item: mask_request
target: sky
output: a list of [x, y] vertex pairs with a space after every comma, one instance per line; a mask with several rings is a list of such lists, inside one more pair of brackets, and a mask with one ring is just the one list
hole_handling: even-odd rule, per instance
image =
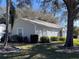
[[[36, 11], [41, 10], [39, 9], [40, 5], [38, 0], [34, 0], [33, 3], [32, 7], [34, 8], [32, 9]], [[7, 6], [6, 5], [6, 0], [1, 0], [2, 2], [0, 5], [3, 7]], [[79, 27], [79, 21], [75, 21], [74, 25], [78, 27]], [[62, 12], [64, 9], [59, 13], [56, 15], [60, 17], [61, 16]], [[63, 23], [59, 25], [63, 26], [61, 25], [64, 24], [63, 27], [65, 26], [64, 22], [61, 22]], [[14, 0], [12, 1], [16, 3], [16, 0]], [[61, 19], [62, 18], [60, 18], [60, 19]]]
[[2, 6], [6, 6], [6, 2], [5, 1], [7, 0], [2, 0], [1, 5]]
[[[6, 0], [0, 0], [2, 1], [0, 5], [2, 6], [6, 6]], [[12, 0], [12, 1], [16, 3], [16, 0]]]

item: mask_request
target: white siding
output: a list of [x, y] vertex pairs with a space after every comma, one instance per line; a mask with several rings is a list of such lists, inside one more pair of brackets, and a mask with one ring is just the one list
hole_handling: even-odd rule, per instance
[[38, 34], [40, 36], [38, 37], [43, 36], [58, 36], [60, 29], [56, 28], [49, 27], [44, 25], [39, 24], [28, 21], [24, 20], [16, 20], [14, 24], [14, 29], [13, 27], [12, 35], [16, 35], [17, 33], [17, 28], [22, 28], [23, 30], [23, 34], [21, 35], [26, 36], [29, 38], [30, 38], [30, 35], [33, 34]]
[[23, 28], [23, 36], [31, 37], [29, 36], [32, 34], [34, 34], [34, 27], [32, 23], [27, 21], [21, 20], [16, 20], [14, 24], [14, 29], [13, 27], [12, 35], [16, 35], [17, 33], [17, 28]]
[[39, 35], [40, 36], [58, 36], [59, 32], [59, 29], [47, 27], [45, 26], [36, 24], [36, 28], [35, 33]]
[[63, 28], [62, 33], [62, 34], [65, 38], [67, 35], [67, 28]]

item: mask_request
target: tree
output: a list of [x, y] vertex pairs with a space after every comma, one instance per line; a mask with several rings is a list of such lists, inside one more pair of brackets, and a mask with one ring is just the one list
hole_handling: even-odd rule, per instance
[[17, 3], [17, 7], [21, 8], [24, 7], [32, 7], [32, 0], [17, 0], [18, 4]]
[[16, 7], [16, 17], [20, 18], [21, 17], [27, 17], [27, 19], [29, 15], [32, 16], [30, 15], [35, 13], [32, 12], [32, 0], [15, 0], [19, 3], [17, 4], [16, 5], [17, 9]]
[[[78, 11], [79, 8], [78, 7], [77, 8], [78, 4], [77, 2], [79, 1], [73, 0], [63, 0], [66, 5], [68, 13], [68, 18], [67, 23], [68, 21], [67, 26], [67, 37], [65, 45], [67, 47], [72, 47], [73, 45], [73, 23], [75, 18], [76, 18]], [[71, 2], [72, 2], [72, 3], [71, 4]]]
[[6, 29], [5, 33], [6, 31], [5, 36], [4, 47], [5, 49], [7, 47], [8, 39], [8, 29], [9, 17], [9, 10], [10, 4], [10, 0], [6, 0]]
[[[54, 14], [54, 17], [57, 12], [60, 12], [61, 8], [63, 8], [64, 5], [63, 2], [59, 2], [62, 0], [41, 0], [41, 5], [40, 6], [43, 12], [44, 13], [48, 13], [48, 9], [50, 13]], [[62, 5], [63, 5], [63, 6], [62, 7]]]
[[12, 29], [13, 27], [14, 20], [15, 14], [15, 9], [13, 5], [11, 0], [6, 0], [6, 31], [5, 35], [4, 48], [6, 48], [7, 47], [9, 36], [8, 28], [9, 24], [9, 20], [11, 23], [12, 28], [11, 26]]
[[10, 21], [9, 19], [11, 26], [11, 31], [13, 28], [14, 22], [16, 14], [16, 11], [14, 6], [12, 2], [10, 4], [10, 12], [9, 10], [10, 17]]
[[[34, 10], [31, 8], [27, 8], [27, 4], [27, 3], [23, 2], [26, 1], [27, 2], [28, 0], [24, 0], [20, 1], [22, 0], [17, 0], [18, 2], [16, 10], [16, 13], [18, 18], [22, 17], [32, 19], [38, 18], [39, 20], [43, 20], [44, 21], [56, 23], [58, 21], [54, 18], [56, 17], [51, 16], [53, 15], [49, 13], [50, 14], [45, 14], [41, 12], [32, 11]], [[32, 5], [32, 0], [29, 0], [30, 2], [29, 1], [28, 5], [32, 6], [31, 3]], [[41, 2], [39, 1], [38, 1], [39, 3]], [[22, 5], [23, 4], [25, 5]], [[20, 6], [20, 7], [19, 8], [19, 6]]]
[[[69, 18], [67, 19], [67, 39], [66, 39], [66, 42], [65, 45], [64, 45], [65, 47], [72, 47], [73, 46], [73, 23], [75, 18], [75, 20], [79, 11], [79, 7], [78, 6], [79, 5], [79, 0], [62, 0], [62, 1], [64, 1], [64, 4], [61, 3], [60, 1], [61, 1], [61, 0], [43, 0], [43, 8], [45, 6], [45, 4], [47, 4], [47, 3], [52, 2], [52, 6], [55, 6], [55, 7], [52, 7], [52, 9], [57, 10], [59, 9], [59, 12], [60, 12], [60, 8], [66, 7], [65, 8], [67, 8], [68, 16], [67, 17]], [[59, 2], [60, 2], [60, 3]], [[56, 13], [56, 12], [55, 12]]]

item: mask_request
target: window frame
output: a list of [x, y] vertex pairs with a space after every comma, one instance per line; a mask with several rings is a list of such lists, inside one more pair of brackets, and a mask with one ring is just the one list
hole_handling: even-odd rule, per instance
[[17, 35], [19, 35], [19, 31], [18, 30], [21, 29], [22, 35], [23, 37], [23, 32], [24, 34], [23, 29], [22, 27], [17, 27], [17, 31]]

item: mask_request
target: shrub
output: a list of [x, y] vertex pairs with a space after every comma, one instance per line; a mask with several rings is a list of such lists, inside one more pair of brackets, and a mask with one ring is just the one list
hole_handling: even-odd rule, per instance
[[[18, 43], [22, 43], [20, 42], [24, 43], [28, 43], [29, 42], [27, 36], [23, 37], [18, 35], [13, 35], [11, 37], [9, 36], [8, 40], [9, 38], [8, 42]], [[5, 34], [1, 39], [1, 42], [4, 42], [5, 38]]]
[[11, 40], [9, 41], [15, 42], [19, 42], [17, 43], [23, 42], [23, 37], [18, 35], [13, 35], [12, 37], [11, 35]]
[[[5, 40], [6, 34], [4, 34], [1, 39], [1, 42], [4, 42]], [[10, 40], [10, 35], [8, 38], [8, 42], [10, 42], [11, 38]]]
[[58, 39], [58, 37], [52, 37], [54, 36], [50, 37], [50, 40], [53, 41], [57, 41]]
[[34, 34], [33, 33], [30, 37], [31, 41], [31, 43], [37, 43], [38, 41], [38, 35]]
[[40, 38], [40, 42], [43, 43], [49, 43], [49, 37], [43, 36]]
[[73, 38], [77, 38], [77, 35], [73, 35]]
[[60, 42], [61, 41], [65, 41], [65, 38], [63, 37], [59, 37]]
[[23, 36], [23, 41], [24, 43], [28, 43], [29, 41], [28, 42], [28, 37], [26, 35], [24, 38]]

